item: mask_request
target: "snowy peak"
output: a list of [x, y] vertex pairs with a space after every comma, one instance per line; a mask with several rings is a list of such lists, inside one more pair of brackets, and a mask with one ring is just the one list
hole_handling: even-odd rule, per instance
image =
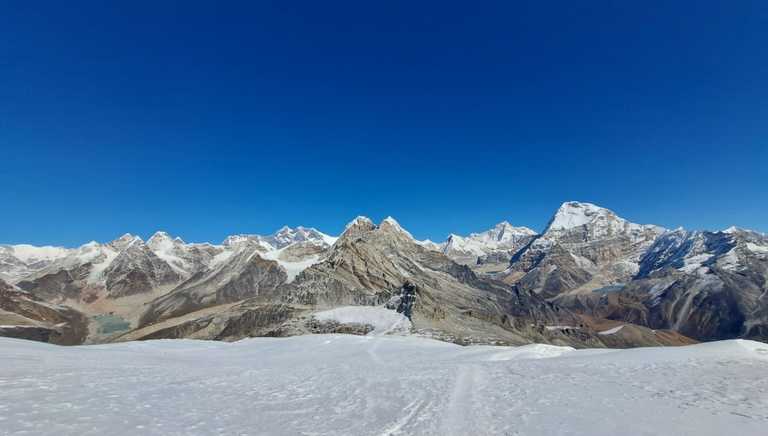
[[131, 233], [126, 233], [119, 238], [109, 243], [114, 248], [119, 251], [125, 250], [129, 246], [135, 243], [142, 243], [143, 245], [143, 241], [140, 237], [130, 234]]
[[262, 241], [262, 237], [260, 235], [248, 234], [234, 234], [236, 235], [231, 235], [224, 239], [222, 245], [229, 247], [233, 247], [238, 246], [245, 243], [251, 242], [255, 242], [257, 243]]
[[158, 231], [147, 241], [147, 245], [154, 251], [167, 251], [171, 250], [175, 247], [185, 245], [184, 241], [179, 238], [173, 238], [167, 233], [162, 231]]
[[402, 228], [398, 222], [398, 221], [393, 218], [392, 216], [388, 216], [380, 223], [380, 227], [385, 225], [396, 228], [402, 230]]
[[367, 233], [373, 231], [377, 231], [400, 238], [404, 238], [420, 245], [425, 245], [414, 239], [410, 232], [404, 229], [393, 217], [389, 216], [381, 221], [377, 226], [370, 218], [362, 216], [358, 216], [347, 225], [340, 239], [354, 239]]
[[614, 218], [618, 218], [613, 212], [590, 203], [585, 203], [570, 201], [562, 204], [557, 211], [551, 220], [547, 228], [547, 232], [551, 230], [565, 230], [589, 224], [601, 219]]
[[323, 233], [313, 228], [306, 228], [301, 226], [294, 228], [284, 226], [272, 235], [264, 236], [252, 234], [241, 234], [228, 236], [223, 242], [223, 245], [227, 247], [233, 247], [245, 244], [254, 244], [267, 251], [278, 250], [284, 248], [295, 243], [303, 242], [312, 243], [318, 245], [333, 245], [337, 238]]
[[472, 233], [466, 237], [454, 234], [450, 234], [442, 248], [443, 253], [460, 263], [474, 264], [481, 259], [492, 255], [499, 263], [507, 262], [512, 253], [529, 242], [536, 236], [536, 232], [526, 227], [516, 227], [506, 221], [502, 221], [489, 230], [478, 233]]
[[411, 234], [400, 226], [400, 225], [393, 217], [389, 216], [380, 222], [379, 228], [384, 231], [389, 231], [398, 233], [410, 239], [415, 240]]
[[375, 228], [375, 225], [371, 219], [365, 216], [358, 216], [348, 223], [345, 227], [345, 229], [349, 229], [349, 228], [362, 226], [365, 227], [370, 227], [371, 229]]
[[354, 238], [359, 236], [363, 234], [376, 229], [377, 227], [369, 217], [359, 216], [347, 224], [344, 231], [340, 237], [340, 239], [345, 239]]
[[490, 243], [497, 243], [514, 242], [522, 237], [528, 237], [536, 235], [536, 232], [529, 228], [525, 227], [515, 227], [506, 221], [502, 221], [492, 229], [481, 233], [474, 233], [470, 234], [469, 238]]
[[653, 240], [666, 230], [656, 225], [643, 225], [630, 222], [620, 217], [610, 210], [590, 203], [570, 201], [562, 204], [550, 221], [544, 233], [544, 238], [553, 239], [569, 239], [587, 241], [594, 241], [621, 236], [629, 237], [633, 241]]
[[285, 226], [269, 237], [264, 238], [269, 242], [277, 249], [280, 249], [297, 242], [308, 242], [320, 244], [332, 245], [337, 238], [328, 235], [321, 232], [314, 228], [307, 228], [300, 226], [293, 228]]

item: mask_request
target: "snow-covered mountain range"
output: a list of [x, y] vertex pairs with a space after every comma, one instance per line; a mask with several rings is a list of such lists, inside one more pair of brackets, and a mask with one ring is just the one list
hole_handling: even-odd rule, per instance
[[163, 231], [156, 232], [145, 242], [138, 236], [126, 234], [108, 243], [91, 242], [76, 248], [68, 248], [47, 246], [37, 247], [30, 245], [0, 245], [0, 279], [14, 282], [54, 270], [67, 269], [88, 264], [92, 266], [89, 281], [106, 280], [111, 271], [123, 269], [120, 264], [148, 262], [153, 266], [144, 265], [156, 275], [172, 277], [186, 277], [213, 265], [235, 251], [248, 247], [285, 264], [286, 268], [291, 268], [289, 256], [281, 255], [281, 249], [299, 243], [324, 249], [330, 247], [337, 239], [312, 228], [298, 227], [294, 229], [287, 226], [270, 235], [231, 235], [220, 244], [202, 243], [187, 243], [179, 237], [174, 237]]
[[[343, 306], [388, 304], [405, 282], [416, 283], [418, 294], [412, 330], [453, 341], [520, 343], [535, 341], [576, 345], [620, 345], [608, 342], [623, 335], [626, 345], [678, 343], [675, 331], [700, 340], [740, 337], [768, 340], [768, 237], [757, 232], [735, 228], [715, 232], [675, 230], [633, 223], [591, 203], [566, 202], [554, 213], [542, 234], [503, 221], [490, 230], [463, 236], [452, 234], [442, 243], [417, 240], [391, 216], [378, 224], [359, 216], [337, 237], [306, 227], [284, 227], [270, 235], [239, 234], [227, 237], [221, 244], [191, 243], [159, 231], [146, 241], [129, 233], [107, 243], [92, 242], [76, 248], [0, 245], [0, 277], [5, 287], [0, 294], [0, 325], [20, 336], [34, 326], [38, 335], [69, 343], [79, 340], [97, 342], [155, 337], [235, 338], [244, 335], [293, 335], [326, 328], [310, 321], [313, 311]], [[595, 334], [594, 326], [625, 320], [635, 325], [610, 338]], [[41, 304], [60, 309], [61, 315], [45, 318], [40, 310], [20, 310]], [[653, 332], [670, 329], [668, 338]]]

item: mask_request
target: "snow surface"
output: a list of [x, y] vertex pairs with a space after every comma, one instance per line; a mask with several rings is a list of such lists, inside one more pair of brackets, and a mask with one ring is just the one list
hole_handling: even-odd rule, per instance
[[379, 306], [345, 306], [315, 313], [314, 318], [320, 321], [325, 321], [332, 320], [344, 324], [354, 323], [370, 325], [374, 327], [373, 334], [406, 333], [411, 329], [411, 322], [403, 315], [392, 310]]
[[262, 258], [275, 261], [286, 271], [287, 277], [286, 283], [290, 283], [303, 271], [313, 265], [323, 261], [322, 256], [318, 255], [308, 257], [299, 261], [285, 261], [280, 258], [284, 250], [290, 246], [286, 246], [285, 248], [277, 250], [269, 251], [265, 253], [259, 253]]
[[466, 347], [414, 337], [384, 336], [310, 335], [288, 338], [255, 338], [233, 343], [181, 340], [171, 340], [70, 347], [0, 338], [0, 435], [211, 435], [597, 435], [765, 435], [768, 419], [768, 344], [738, 340], [675, 348], [648, 348], [625, 350], [580, 350], [542, 345], [519, 347]]
[[768, 253], [768, 246], [756, 245], [758, 244], [751, 243], [747, 243], [746, 245], [747, 249], [755, 253]]
[[602, 331], [597, 334], [602, 335], [612, 335], [617, 333], [623, 329], [624, 325], [619, 325], [619, 326], [603, 331]]
[[684, 266], [678, 268], [679, 270], [687, 273], [691, 273], [697, 270], [702, 267], [703, 263], [707, 262], [714, 256], [709, 253], [704, 253], [692, 256], [684, 258]]

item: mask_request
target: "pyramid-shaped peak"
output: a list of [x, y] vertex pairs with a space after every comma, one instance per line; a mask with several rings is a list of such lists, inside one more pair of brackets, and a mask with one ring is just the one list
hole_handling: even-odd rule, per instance
[[372, 220], [369, 218], [365, 216], [357, 216], [357, 217], [348, 223], [345, 228], [350, 228], [350, 227], [362, 225], [367, 226], [375, 226]]
[[148, 241], [149, 244], [153, 241], [168, 240], [172, 240], [171, 236], [166, 232], [164, 231], [157, 231], [152, 235]]
[[569, 201], [563, 203], [558, 209], [547, 227], [547, 231], [554, 230], [566, 230], [588, 224], [602, 217], [611, 216], [615, 216], [615, 213], [609, 210], [590, 203], [573, 201]]
[[634, 223], [619, 216], [611, 210], [586, 202], [569, 201], [562, 204], [550, 221], [544, 233], [546, 238], [557, 238], [575, 232], [579, 233], [580, 237], [592, 240], [615, 237], [622, 235], [639, 241], [643, 241], [654, 238], [667, 231], [664, 227], [653, 225], [647, 225]]
[[150, 238], [147, 242], [147, 244], [151, 249], [156, 250], [165, 249], [169, 249], [178, 244], [185, 244], [183, 240], [180, 237], [172, 238], [170, 234], [164, 231], [156, 231]]
[[133, 235], [129, 233], [125, 233], [120, 237], [112, 241], [110, 245], [120, 250], [122, 250], [135, 243], [143, 243], [143, 241], [140, 237]]
[[370, 218], [363, 216], [358, 216], [347, 224], [344, 231], [341, 236], [341, 238], [346, 238], [360, 235], [369, 231], [375, 230], [377, 227]]
[[396, 219], [395, 219], [391, 216], [387, 216], [384, 220], [383, 219], [381, 224], [387, 223], [386, 224], [395, 226], [400, 227], [400, 225]]
[[390, 230], [399, 232], [411, 239], [413, 239], [413, 237], [409, 232], [402, 228], [402, 227], [393, 217], [389, 216], [382, 221], [379, 226], [383, 230]]

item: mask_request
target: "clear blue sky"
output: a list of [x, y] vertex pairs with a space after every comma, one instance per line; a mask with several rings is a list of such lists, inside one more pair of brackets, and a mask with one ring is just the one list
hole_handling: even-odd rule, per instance
[[228, 233], [271, 233], [283, 224], [312, 226], [336, 234], [358, 213], [379, 219], [391, 214], [418, 237], [441, 240], [448, 234], [483, 230], [503, 219], [540, 230], [563, 200], [590, 201], [609, 208], [634, 221], [676, 227], [721, 229], [733, 224], [768, 232], [768, 3], [764, 1], [712, 2], [444, 2], [162, 2], [9, 2], [0, 7], [0, 242], [77, 245], [93, 239], [106, 241], [128, 231], [145, 237], [160, 228], [191, 241], [221, 241]]

